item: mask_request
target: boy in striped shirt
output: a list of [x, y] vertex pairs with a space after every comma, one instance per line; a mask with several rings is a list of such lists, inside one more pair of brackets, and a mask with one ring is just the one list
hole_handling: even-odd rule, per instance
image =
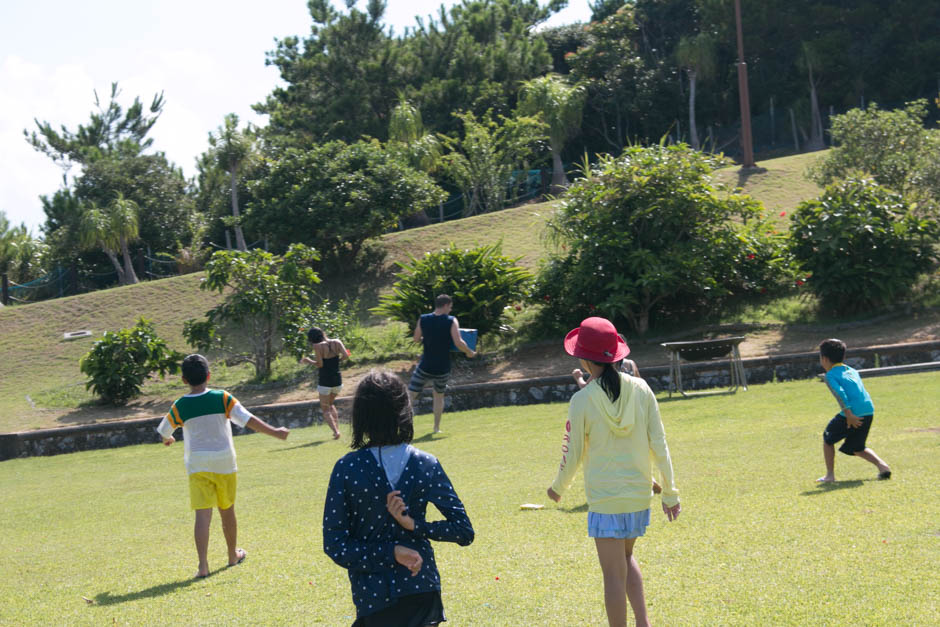
[[234, 506], [236, 490], [236, 459], [230, 422], [284, 440], [289, 436], [289, 429], [282, 427], [275, 428], [250, 413], [230, 394], [222, 390], [211, 390], [207, 388], [210, 373], [208, 361], [200, 354], [191, 354], [182, 361], [182, 379], [190, 388], [190, 393], [176, 400], [157, 428], [166, 447], [174, 443], [173, 431], [182, 427], [184, 439], [184, 461], [189, 477], [191, 507], [195, 512], [194, 534], [199, 563], [195, 578], [200, 579], [209, 576], [207, 554], [212, 508], [218, 507], [228, 550], [228, 566], [234, 566], [245, 559], [247, 553], [237, 546], [237, 524]]

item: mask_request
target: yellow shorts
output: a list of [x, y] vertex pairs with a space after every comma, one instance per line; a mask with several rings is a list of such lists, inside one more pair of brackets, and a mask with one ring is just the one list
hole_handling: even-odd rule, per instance
[[237, 485], [236, 473], [221, 474], [210, 472], [197, 472], [189, 475], [189, 480], [191, 508], [195, 510], [200, 509], [210, 509], [214, 507], [221, 509], [227, 509], [234, 505]]

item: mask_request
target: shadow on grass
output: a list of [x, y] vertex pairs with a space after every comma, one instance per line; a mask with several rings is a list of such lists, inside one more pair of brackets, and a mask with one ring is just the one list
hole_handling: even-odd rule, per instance
[[866, 480], [850, 480], [848, 481], [839, 481], [827, 483], [820, 483], [816, 485], [815, 489], [805, 491], [799, 494], [802, 496], [810, 496], [823, 494], [844, 489], [856, 488], [862, 486]]
[[[103, 606], [114, 605], [135, 600], [159, 597], [180, 590], [189, 586], [200, 582], [200, 580], [189, 578], [166, 583], [155, 585], [142, 590], [123, 594], [113, 595], [109, 592], [98, 593], [95, 597], [95, 604]], [[229, 567], [223, 567], [209, 573], [211, 575], [225, 570]]]
[[588, 503], [583, 504], [575, 507], [565, 508], [561, 509], [566, 513], [583, 513], [588, 511]]
[[419, 438], [415, 438], [412, 442], [428, 442], [437, 440], [447, 437], [441, 433], [433, 434], [435, 433], [428, 433]]
[[314, 441], [290, 447], [273, 449], [272, 452], [281, 452], [290, 451], [298, 449], [316, 447], [326, 443], [328, 440], [320, 440], [318, 441]]

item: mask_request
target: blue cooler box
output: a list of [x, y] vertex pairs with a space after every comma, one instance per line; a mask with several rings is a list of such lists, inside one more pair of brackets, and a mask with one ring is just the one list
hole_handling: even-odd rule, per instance
[[[476, 329], [465, 329], [461, 328], [459, 331], [461, 337], [471, 350], [476, 350], [477, 340], [478, 334]], [[451, 351], [456, 352], [460, 352], [452, 340]]]

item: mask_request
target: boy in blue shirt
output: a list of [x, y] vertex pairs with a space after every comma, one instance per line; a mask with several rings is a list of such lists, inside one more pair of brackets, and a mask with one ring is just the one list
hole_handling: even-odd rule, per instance
[[857, 371], [843, 363], [846, 347], [843, 341], [836, 339], [829, 339], [822, 342], [819, 347], [821, 365], [826, 372], [824, 380], [840, 406], [840, 411], [829, 423], [824, 433], [824, 457], [827, 471], [825, 475], [816, 480], [819, 484], [835, 482], [834, 469], [835, 451], [834, 444], [845, 439], [839, 450], [844, 454], [858, 456], [875, 465], [879, 471], [878, 479], [890, 479], [892, 469], [871, 449], [866, 447], [866, 441], [873, 418], [874, 408], [871, 398], [865, 388]]

